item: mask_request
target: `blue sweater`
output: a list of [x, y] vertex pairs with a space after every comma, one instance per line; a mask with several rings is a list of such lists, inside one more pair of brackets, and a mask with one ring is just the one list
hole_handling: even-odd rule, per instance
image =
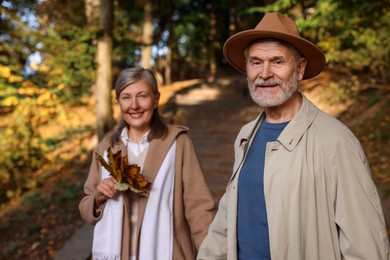
[[238, 184], [238, 205], [237, 226], [238, 260], [245, 260], [253, 259], [260, 260], [271, 259], [270, 253], [267, 215], [264, 194], [264, 185], [263, 181], [264, 171], [264, 162], [266, 146], [267, 142], [274, 142], [289, 122], [273, 124], [268, 123], [264, 120], [256, 134], [245, 161], [240, 174]]

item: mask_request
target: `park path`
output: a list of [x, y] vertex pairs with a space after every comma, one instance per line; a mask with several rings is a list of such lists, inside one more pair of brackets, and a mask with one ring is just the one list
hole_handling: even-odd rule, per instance
[[180, 93], [176, 95], [177, 110], [175, 114], [175, 124], [184, 125], [189, 127], [189, 135], [193, 142], [203, 168], [206, 179], [214, 198], [218, 201], [225, 190], [226, 185], [231, 175], [234, 158], [233, 146], [235, 138], [243, 124], [255, 118], [259, 114], [259, 109], [251, 100], [250, 96], [245, 92], [246, 88], [246, 79], [243, 77], [222, 78], [211, 84], [200, 84], [200, 86], [182, 94]]
[[[244, 76], [233, 75], [229, 77], [218, 78], [214, 83], [204, 83], [194, 80], [194, 84], [182, 89], [178, 88], [172, 97], [170, 102], [173, 102], [175, 108], [172, 115], [171, 111], [169, 116], [174, 124], [183, 125], [189, 127], [189, 135], [193, 142], [204, 171], [205, 176], [212, 194], [217, 202], [222, 195], [231, 173], [234, 158], [233, 145], [235, 138], [243, 124], [255, 118], [259, 112], [259, 108], [252, 102], [248, 94], [246, 94], [246, 80]], [[56, 260], [84, 260], [89, 259], [92, 245], [92, 238], [93, 226], [85, 223], [72, 237], [58, 253]]]

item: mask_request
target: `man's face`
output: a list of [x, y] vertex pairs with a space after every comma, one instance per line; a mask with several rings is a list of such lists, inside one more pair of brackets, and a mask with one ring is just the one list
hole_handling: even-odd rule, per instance
[[279, 106], [286, 102], [293, 94], [297, 92], [298, 86], [298, 81], [302, 79], [306, 62], [305, 58], [297, 63], [296, 62], [291, 49], [281, 44], [272, 42], [262, 42], [260, 43], [255, 43], [248, 48], [246, 60], [246, 66], [248, 85], [252, 99], [261, 107], [266, 108]]

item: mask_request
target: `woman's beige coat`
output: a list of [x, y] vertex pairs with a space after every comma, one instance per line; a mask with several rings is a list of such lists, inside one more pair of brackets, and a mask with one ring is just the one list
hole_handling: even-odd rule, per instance
[[[298, 113], [287, 126], [276, 141], [268, 144], [266, 148], [264, 176], [264, 193], [268, 218], [271, 259], [276, 260], [332, 260], [351, 259], [382, 260], [389, 259], [389, 244], [380, 201], [372, 179], [368, 163], [360, 143], [350, 131], [340, 122], [321, 111], [303, 96], [303, 103]], [[235, 142], [235, 160], [233, 172], [225, 193], [220, 202], [217, 214], [199, 251], [198, 259], [226, 259], [233, 260], [237, 259], [236, 223], [237, 217], [237, 191], [239, 174], [255, 132], [260, 124], [262, 116], [242, 128]]]
[[[174, 210], [173, 215], [174, 228], [173, 255], [173, 259], [177, 260], [190, 259], [195, 259], [197, 251], [203, 239], [207, 233], [208, 227], [214, 216], [215, 208], [215, 203], [209, 191], [200, 165], [192, 143], [190, 139], [186, 133], [188, 129], [184, 127], [176, 126], [169, 126], [169, 131], [168, 135], [164, 140], [156, 139], [151, 141], [142, 172], [145, 177], [153, 183], [153, 181], [173, 141], [176, 140], [176, 153], [173, 206]], [[109, 146], [110, 136], [109, 134], [97, 147], [94, 152], [89, 174], [84, 186], [84, 190], [86, 195], [81, 201], [79, 205], [81, 216], [85, 221], [94, 224], [102, 217], [102, 213], [104, 209], [104, 204], [97, 210], [94, 209], [94, 198], [102, 195], [96, 189], [97, 184], [101, 181], [101, 165], [96, 161], [95, 153], [102, 155]], [[129, 202], [127, 196], [123, 196], [124, 200], [124, 221], [122, 239], [122, 259], [129, 259], [129, 221], [130, 211]], [[139, 231], [142, 227], [142, 221], [148, 199], [147, 197], [140, 197], [139, 201], [138, 228], [137, 233], [139, 239]], [[121, 142], [112, 148], [112, 152], [116, 152], [120, 149], [124, 157], [126, 150], [125, 145]]]

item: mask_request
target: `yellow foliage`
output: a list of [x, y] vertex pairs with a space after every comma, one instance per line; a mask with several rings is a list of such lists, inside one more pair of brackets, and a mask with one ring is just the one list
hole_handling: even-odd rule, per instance
[[11, 69], [8, 67], [0, 65], [0, 76], [7, 79], [9, 83], [18, 82], [19, 82], [23, 81], [23, 77], [18, 75], [12, 74]]
[[60, 75], [64, 73], [63, 69], [59, 68], [58, 68], [51, 70], [50, 74], [51, 73], [53, 75]]
[[23, 81], [21, 84], [22, 88], [35, 88], [37, 87], [33, 82], [29, 81]]
[[38, 97], [36, 103], [37, 101], [37, 105], [44, 105], [44, 104], [48, 106], [52, 104], [51, 96], [50, 92], [47, 92], [39, 96]]
[[37, 69], [41, 72], [45, 72], [44, 73], [49, 71], [50, 69], [50, 67], [44, 64], [40, 64], [39, 68], [38, 66], [39, 69]]
[[9, 128], [8, 127], [5, 131], [5, 135], [10, 136], [12, 136], [14, 133], [13, 129]]
[[30, 113], [31, 115], [30, 110], [31, 109], [26, 108], [28, 109], [23, 109], [21, 112], [21, 114], [25, 117], [30, 117]]
[[52, 162], [55, 158], [56, 157], [51, 154], [49, 152], [46, 156], [46, 159], [50, 162]]
[[44, 110], [40, 111], [40, 116], [43, 117], [47, 117], [49, 115], [49, 111], [46, 109], [42, 109]]
[[8, 79], [9, 82], [11, 83], [15, 82], [19, 82], [23, 81], [23, 77], [18, 75], [10, 75]]
[[11, 190], [7, 190], [6, 192], [6, 196], [9, 198], [11, 198], [15, 196], [15, 194], [14, 196], [15, 192]]
[[18, 98], [14, 96], [9, 96], [11, 97], [8, 97], [3, 100], [1, 101], [3, 102], [1, 102], [3, 106], [10, 107], [8, 106], [13, 106], [17, 105], [19, 100], [18, 99]]
[[49, 87], [52, 87], [55, 83], [55, 81], [51, 79], [49, 79], [47, 83], [48, 88]]
[[25, 95], [34, 96], [36, 94], [36, 90], [32, 88], [19, 88], [17, 92], [19, 93], [17, 94]]
[[21, 84], [21, 88], [18, 89], [18, 94], [32, 96], [40, 95], [48, 91], [45, 89], [39, 89], [37, 85], [30, 81], [23, 81]]
[[11, 74], [11, 72], [10, 68], [9, 68], [5, 66], [0, 65], [0, 77], [6, 78], [8, 79]]
[[31, 69], [37, 71], [38, 71], [40, 64], [35, 61], [31, 61], [29, 66], [30, 66]]

